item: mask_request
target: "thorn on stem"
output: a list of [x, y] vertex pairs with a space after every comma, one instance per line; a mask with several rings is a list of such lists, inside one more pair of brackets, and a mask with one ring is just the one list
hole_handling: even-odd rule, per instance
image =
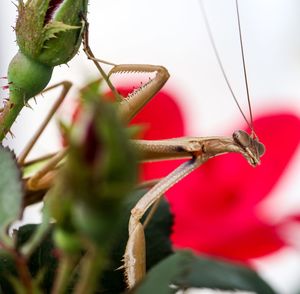
[[25, 106], [31, 109], [32, 111], [33, 109], [29, 103], [27, 102], [26, 101]]
[[8, 129], [7, 133], [11, 135], [12, 139], [16, 138], [15, 137], [15, 136], [10, 129], [9, 131]]

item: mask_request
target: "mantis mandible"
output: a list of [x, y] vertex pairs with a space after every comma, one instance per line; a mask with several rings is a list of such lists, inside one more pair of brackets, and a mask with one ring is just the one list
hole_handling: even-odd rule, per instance
[[[177, 138], [157, 141], [141, 140], [136, 140], [131, 143], [141, 154], [142, 160], [156, 160], [180, 158], [190, 158], [188, 160], [160, 181], [145, 194], [132, 210], [128, 226], [129, 236], [124, 257], [124, 267], [127, 284], [131, 289], [145, 274], [145, 246], [143, 226], [140, 221], [142, 217], [149, 208], [162, 197], [165, 192], [183, 178], [211, 158], [222, 154], [231, 152], [240, 153], [250, 165], [255, 166], [260, 163], [260, 158], [264, 152], [264, 146], [259, 141], [253, 129], [251, 109], [249, 107], [251, 120], [249, 124], [244, 114], [243, 115], [252, 131], [250, 135], [243, 131], [235, 131], [231, 137], [193, 137]], [[93, 61], [119, 101], [118, 111], [121, 119], [125, 122], [129, 122], [164, 85], [169, 77], [168, 71], [163, 66], [126, 64], [118, 65], [107, 63], [114, 66], [107, 75], [100, 66], [103, 61], [96, 59], [88, 44], [88, 24], [85, 19], [86, 25], [84, 39], [84, 49], [89, 59]], [[55, 154], [47, 157], [47, 164], [36, 173], [24, 179], [27, 191], [27, 204], [36, 201], [52, 184], [56, 174], [55, 170], [61, 162], [67, 152], [67, 147]], [[127, 97], [122, 97], [117, 92], [110, 81], [112, 75], [124, 72], [148, 72], [155, 73], [155, 77]], [[36, 134], [18, 158], [20, 165], [29, 165], [25, 161], [34, 144], [61, 103], [71, 87], [70, 82], [63, 82], [44, 90], [48, 91], [57, 86], [63, 86], [63, 90], [57, 102]], [[216, 54], [222, 71], [227, 82], [223, 67], [217, 54]], [[242, 55], [244, 64], [244, 56], [241, 37], [240, 36]], [[247, 94], [248, 90], [247, 80], [245, 77]], [[209, 26], [207, 26], [211, 38]], [[213, 40], [212, 43], [216, 53]]]

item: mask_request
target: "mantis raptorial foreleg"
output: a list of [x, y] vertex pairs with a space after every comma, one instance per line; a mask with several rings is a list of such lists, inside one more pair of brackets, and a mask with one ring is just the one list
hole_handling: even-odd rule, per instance
[[121, 64], [113, 67], [107, 76], [109, 77], [114, 74], [123, 73], [157, 73], [153, 79], [149, 79], [149, 81], [129, 95], [124, 99], [120, 102], [119, 109], [121, 119], [125, 122], [129, 122], [139, 111], [140, 109], [144, 107], [164, 85], [169, 78], [169, 74], [166, 68], [162, 66], [139, 64]]
[[226, 153], [233, 152], [239, 153], [247, 160], [250, 165], [255, 166], [260, 163], [260, 157], [264, 152], [264, 147], [260, 142], [253, 138], [243, 131], [236, 131], [232, 137], [217, 137], [195, 138], [180, 138], [167, 140], [148, 142], [144, 140], [135, 141], [136, 148], [149, 159], [157, 158], [162, 159], [186, 157], [189, 156], [193, 158], [185, 162], [164, 178], [145, 194], [132, 209], [128, 227], [129, 236], [124, 256], [124, 264], [126, 281], [129, 288], [133, 287], [144, 276], [146, 264], [145, 257], [145, 241], [144, 237], [143, 226], [140, 221], [147, 210], [162, 197], [165, 192], [182, 179], [209, 159], [215, 156]]
[[[155, 94], [160, 90], [169, 78], [169, 74], [166, 68], [162, 66], [149, 65], [145, 64], [123, 64], [117, 65], [111, 62], [109, 62], [96, 58], [91, 49], [89, 45], [89, 24], [85, 16], [81, 16], [85, 25], [84, 29], [83, 40], [83, 49], [89, 59], [93, 61], [99, 72], [111, 90], [114, 95], [120, 103], [120, 107], [119, 108], [121, 117], [124, 122], [129, 122], [148, 101], [152, 99]], [[150, 79], [147, 83], [123, 99], [122, 98], [113, 85], [110, 80], [110, 76], [114, 74], [121, 73], [131, 73], [129, 72], [138, 73], [151, 73], [156, 72], [156, 75], [154, 79]], [[107, 75], [99, 63], [102, 63], [113, 66], [113, 67]]]
[[[169, 74], [166, 68], [160, 66], [140, 64], [124, 64], [116, 65], [113, 63], [109, 62], [96, 58], [91, 49], [89, 45], [89, 24], [86, 18], [82, 16], [85, 26], [83, 37], [83, 49], [89, 59], [92, 60], [103, 78], [104, 79], [114, 95], [120, 102], [120, 111], [121, 119], [125, 122], [129, 122], [148, 101], [152, 99], [155, 94], [160, 90], [169, 78]], [[136, 73], [151, 73], [156, 72], [156, 75], [154, 79], [149, 79], [149, 82], [148, 82], [124, 99], [122, 99], [120, 94], [117, 91], [114, 86], [109, 79], [111, 75], [124, 72], [127, 73], [133, 72]], [[108, 64], [114, 66], [107, 75], [101, 66], [100, 63]]]

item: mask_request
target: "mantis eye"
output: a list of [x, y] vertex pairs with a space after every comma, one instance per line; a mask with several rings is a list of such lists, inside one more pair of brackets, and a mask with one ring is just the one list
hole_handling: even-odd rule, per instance
[[259, 155], [260, 158], [265, 152], [265, 148], [264, 144], [261, 143], [255, 140], [254, 139], [254, 143], [257, 151]]
[[233, 133], [233, 137], [234, 141], [243, 147], [248, 147], [251, 143], [252, 139], [250, 137], [248, 133], [242, 130], [238, 130]]
[[244, 148], [250, 147], [250, 146], [254, 147], [257, 152], [260, 158], [265, 152], [265, 146], [261, 143], [255, 139], [251, 138], [249, 134], [246, 132], [242, 130], [238, 130], [233, 133], [233, 138], [237, 144], [238, 144]]

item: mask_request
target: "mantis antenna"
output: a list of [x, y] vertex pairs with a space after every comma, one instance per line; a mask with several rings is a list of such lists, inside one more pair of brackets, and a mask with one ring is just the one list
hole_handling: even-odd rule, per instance
[[221, 60], [220, 55], [215, 42], [211, 29], [207, 16], [204, 5], [202, 0], [197, 0], [200, 6], [204, 21], [209, 37], [215, 55], [221, 71], [226, 83], [233, 98], [239, 110], [247, 124], [251, 130], [251, 135], [255, 135], [253, 127], [253, 118], [252, 114], [251, 101], [249, 91], [248, 81], [245, 61], [245, 57], [244, 53], [242, 35], [240, 17], [238, 2], [238, 0], [235, 0], [237, 18], [239, 34], [239, 40], [242, 59], [244, 79], [247, 96], [248, 106], [250, 118], [250, 123], [249, 121], [244, 113], [232, 88], [227, 75], [223, 64]]

